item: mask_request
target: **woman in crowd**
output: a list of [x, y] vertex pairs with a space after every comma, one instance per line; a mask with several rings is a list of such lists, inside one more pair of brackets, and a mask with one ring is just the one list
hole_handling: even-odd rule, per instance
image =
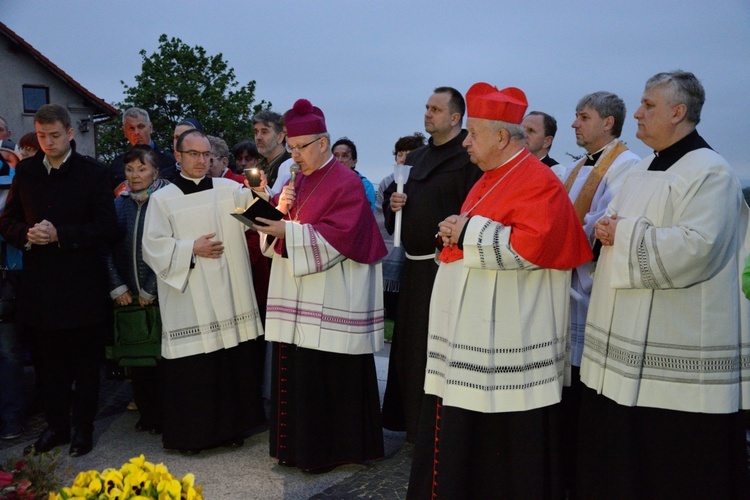
[[[141, 246], [145, 216], [150, 195], [170, 182], [158, 178], [157, 159], [149, 146], [136, 146], [127, 153], [124, 158], [126, 179], [125, 186], [115, 201], [119, 238], [108, 257], [108, 267], [111, 297], [118, 306], [125, 306], [135, 303], [145, 307], [155, 303], [157, 298], [157, 289], [156, 276], [143, 260]], [[161, 433], [160, 378], [157, 367], [131, 367], [134, 398], [141, 415], [136, 427], [137, 431], [147, 430], [153, 434]]]

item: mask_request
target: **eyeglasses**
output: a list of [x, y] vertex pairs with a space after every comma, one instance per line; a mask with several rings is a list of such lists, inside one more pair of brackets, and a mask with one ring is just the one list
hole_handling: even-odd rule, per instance
[[178, 151], [185, 155], [194, 160], [197, 160], [202, 157], [206, 161], [210, 161], [212, 155], [211, 151], [204, 152], [193, 150], [189, 150], [185, 151]]
[[303, 145], [294, 147], [290, 147], [287, 143], [286, 147], [286, 151], [291, 154], [292, 154], [296, 152], [300, 152], [307, 147], [317, 141], [323, 138], [319, 137]]

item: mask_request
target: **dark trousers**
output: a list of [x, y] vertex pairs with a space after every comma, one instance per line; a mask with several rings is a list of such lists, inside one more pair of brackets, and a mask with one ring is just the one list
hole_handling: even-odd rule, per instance
[[20, 329], [12, 322], [0, 322], [0, 419], [3, 423], [6, 431], [19, 432], [23, 428], [24, 408], [24, 371], [23, 348]]
[[162, 370], [161, 361], [157, 361], [157, 366], [151, 367], [134, 367], [129, 369], [132, 383], [134, 399], [140, 414], [139, 423], [147, 428], [161, 426], [162, 422], [162, 408], [163, 404], [162, 385]]
[[100, 380], [99, 362], [102, 357], [103, 348], [102, 335], [104, 324], [70, 329], [51, 330], [28, 328], [30, 344], [36, 375], [36, 379], [48, 427], [53, 430], [66, 431], [70, 429], [70, 425], [83, 430], [93, 430], [93, 422], [97, 411]]

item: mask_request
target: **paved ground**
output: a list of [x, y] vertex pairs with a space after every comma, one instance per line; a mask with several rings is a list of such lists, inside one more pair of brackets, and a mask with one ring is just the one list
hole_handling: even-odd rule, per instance
[[[303, 473], [296, 469], [281, 467], [268, 454], [268, 432], [264, 430], [250, 437], [242, 448], [233, 450], [221, 448], [205, 451], [194, 457], [185, 457], [176, 452], [163, 450], [159, 437], [132, 430], [138, 418], [137, 412], [125, 410], [132, 397], [130, 382], [121, 380], [107, 380], [102, 383], [100, 410], [95, 426], [95, 448], [89, 455], [74, 459], [67, 456], [67, 450], [63, 449], [63, 463], [72, 467], [69, 482], [78, 471], [92, 469], [101, 470], [107, 467], [118, 467], [132, 457], [143, 453], [148, 461], [165, 464], [177, 477], [190, 472], [195, 474], [197, 483], [203, 485], [206, 499], [396, 499], [405, 498], [412, 452], [411, 446], [404, 443], [404, 433], [384, 431], [386, 458], [370, 465], [348, 465], [339, 467], [328, 473], [316, 475]], [[35, 414], [26, 421], [26, 431], [22, 437], [11, 441], [0, 441], [0, 462], [4, 462], [7, 457], [20, 455], [24, 447], [33, 442], [45, 426], [41, 415]], [[376, 356], [381, 398], [385, 385], [390, 344]], [[33, 371], [29, 368], [28, 385], [30, 390], [33, 383]]]
[[[205, 451], [195, 457], [185, 457], [176, 452], [165, 451], [158, 436], [135, 432], [133, 428], [138, 418], [137, 412], [125, 410], [132, 397], [129, 381], [107, 380], [102, 385], [100, 410], [95, 427], [95, 449], [88, 455], [74, 459], [67, 456], [67, 450], [63, 449], [63, 463], [71, 466], [70, 482], [77, 471], [93, 469], [101, 470], [107, 467], [118, 467], [132, 457], [143, 453], [150, 462], [165, 464], [178, 477], [190, 472], [195, 474], [197, 483], [203, 485], [206, 499], [323, 499], [405, 499], [413, 447], [404, 443], [404, 433], [384, 431], [386, 458], [370, 465], [345, 465], [325, 474], [315, 475], [302, 473], [298, 470], [278, 466], [276, 461], [268, 456], [268, 431], [261, 431], [246, 440], [244, 447], [234, 450], [223, 448]], [[22, 437], [11, 441], [0, 441], [0, 462], [11, 456], [19, 456], [25, 446], [32, 443], [45, 426], [41, 415], [35, 414], [26, 421], [26, 431]], [[386, 348], [375, 356], [381, 395], [384, 392], [390, 344], [386, 344]], [[33, 372], [29, 367], [28, 386], [30, 391], [33, 381]]]

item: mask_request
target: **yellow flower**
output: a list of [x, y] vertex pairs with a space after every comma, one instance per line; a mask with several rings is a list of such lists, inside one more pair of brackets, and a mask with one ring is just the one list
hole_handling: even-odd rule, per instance
[[98, 495], [102, 490], [102, 484], [101, 480], [97, 477], [94, 477], [90, 482], [87, 487], [88, 491], [95, 495]]
[[130, 463], [135, 465], [140, 468], [141, 467], [142, 467], [145, 462], [145, 457], [142, 453], [140, 456], [132, 458], [129, 461]]
[[70, 488], [71, 494], [70, 500], [86, 500], [88, 495], [88, 490], [84, 487], [78, 486], [74, 486]]
[[194, 474], [190, 473], [188, 473], [183, 477], [181, 481], [183, 485], [183, 486], [188, 485], [191, 487], [194, 486], [195, 478]]
[[73, 485], [76, 486], [85, 486], [89, 484], [93, 478], [98, 477], [99, 473], [93, 469], [88, 471], [79, 473], [74, 480]]
[[72, 486], [63, 488], [57, 493], [50, 493], [49, 500], [87, 500], [96, 499], [121, 500], [140, 499], [144, 500], [157, 498], [163, 500], [185, 499], [190, 500], [203, 500], [202, 487], [195, 484], [195, 476], [191, 473], [187, 474], [180, 480], [175, 479], [164, 464], [154, 464], [146, 460], [144, 455], [132, 458], [119, 469], [109, 468], [105, 469], [100, 473], [93, 470], [79, 473], [76, 477]]
[[123, 476], [121, 472], [113, 469], [107, 469], [103, 472], [105, 491], [108, 493], [116, 489], [122, 492], [123, 488]]
[[108, 500], [122, 500], [126, 498], [123, 491], [118, 487], [114, 488], [105, 492], [106, 498]]
[[186, 488], [183, 492], [181, 499], [190, 500], [202, 500], [202, 494], [191, 485]]
[[181, 491], [181, 486], [180, 482], [174, 479], [164, 479], [158, 483], [157, 487], [157, 491], [160, 495], [161, 499], [163, 493], [167, 494], [171, 498], [179, 498]]

